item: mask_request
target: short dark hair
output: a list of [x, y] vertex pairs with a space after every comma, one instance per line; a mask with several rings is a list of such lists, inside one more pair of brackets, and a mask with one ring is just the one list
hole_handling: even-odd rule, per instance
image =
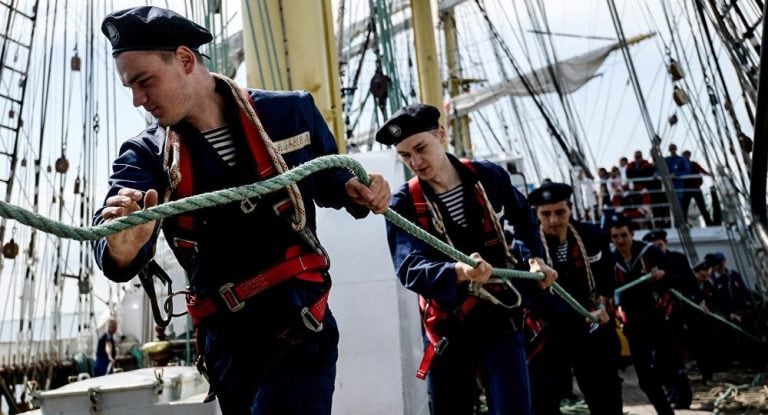
[[[162, 50], [148, 50], [147, 52], [153, 53], [157, 55], [161, 58], [164, 63], [169, 63], [172, 61], [176, 51]], [[204, 65], [203, 58], [205, 55], [196, 50], [192, 50], [195, 56], [198, 63]]]

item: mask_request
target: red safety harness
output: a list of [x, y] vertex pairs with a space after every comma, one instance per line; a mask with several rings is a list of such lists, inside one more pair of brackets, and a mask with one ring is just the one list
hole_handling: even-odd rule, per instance
[[[326, 283], [324, 272], [329, 268], [329, 261], [324, 254], [313, 252], [307, 253], [305, 247], [299, 244], [287, 248], [284, 260], [237, 283], [225, 283], [219, 287], [218, 294], [223, 302], [215, 301], [214, 297], [200, 298], [190, 294], [187, 299], [187, 309], [195, 324], [203, 318], [221, 311], [236, 312], [244, 307], [247, 300], [275, 285], [292, 278], [319, 283]], [[278, 172], [271, 159], [259, 131], [243, 110], [239, 110], [239, 116], [259, 177], [263, 180], [275, 176]], [[181, 179], [171, 195], [172, 201], [194, 195], [194, 177], [191, 159], [187, 147], [179, 142], [179, 167]], [[327, 301], [330, 290], [330, 284], [328, 280], [325, 291], [315, 303], [302, 309], [301, 316], [304, 326], [313, 331], [320, 331], [327, 306]], [[190, 214], [183, 214], [175, 217], [177, 226], [183, 235], [193, 235], [196, 227], [195, 218]], [[197, 253], [197, 243], [192, 236], [190, 238], [174, 237], [172, 242], [178, 250], [193, 256]], [[293, 202], [287, 197], [274, 205], [274, 210], [277, 216], [290, 215], [293, 211]], [[253, 210], [253, 204], [247, 198], [240, 204], [245, 212]], [[244, 95], [248, 98], [250, 105], [255, 108], [249, 93], [244, 91]], [[221, 306], [222, 302], [226, 308]]]
[[[437, 333], [436, 329], [439, 324], [452, 316], [461, 319], [478, 303], [477, 297], [469, 296], [461, 305], [458, 310], [452, 312], [441, 308], [435, 300], [429, 299], [419, 295], [419, 303], [422, 320], [428, 342], [416, 375], [420, 379], [425, 379], [435, 355], [442, 354], [449, 342], [447, 338]], [[423, 229], [428, 231], [430, 221], [428, 205], [419, 181], [418, 177], [413, 177], [408, 182], [408, 187], [416, 213], [416, 223]], [[496, 219], [485, 213], [483, 221], [483, 233], [489, 236], [487, 246], [500, 242], [494, 226], [491, 221]], [[476, 174], [476, 169], [470, 160], [461, 159], [462, 164]], [[477, 194], [477, 198], [481, 206], [485, 204], [485, 198]]]

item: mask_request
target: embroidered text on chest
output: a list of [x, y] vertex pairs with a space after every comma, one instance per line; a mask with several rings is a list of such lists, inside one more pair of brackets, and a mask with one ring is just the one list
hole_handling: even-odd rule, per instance
[[308, 131], [303, 132], [303, 133], [277, 141], [274, 141], [274, 145], [277, 151], [281, 154], [292, 152], [300, 149], [310, 144], [310, 135]]

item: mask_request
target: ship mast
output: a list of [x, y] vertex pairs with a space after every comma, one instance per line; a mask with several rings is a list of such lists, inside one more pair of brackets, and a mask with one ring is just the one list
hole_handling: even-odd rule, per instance
[[341, 101], [341, 91], [338, 70], [338, 62], [330, 0], [303, 2], [279, 0], [250, 1], [242, 0], [242, 11], [244, 28], [243, 34], [248, 87], [272, 90], [305, 90], [311, 93], [319, 110], [331, 129], [341, 153], [346, 153], [346, 146]]
[[[462, 93], [462, 86], [465, 82], [463, 78], [461, 63], [458, 54], [458, 50], [459, 46], [455, 15], [453, 7], [443, 7], [440, 11], [440, 19], [443, 25], [445, 44], [445, 50], [448, 73], [448, 85], [450, 96], [455, 97]], [[454, 117], [451, 121], [451, 129], [452, 133], [454, 150], [456, 155], [462, 157], [472, 157], [472, 149], [469, 131], [469, 117], [465, 115]]]

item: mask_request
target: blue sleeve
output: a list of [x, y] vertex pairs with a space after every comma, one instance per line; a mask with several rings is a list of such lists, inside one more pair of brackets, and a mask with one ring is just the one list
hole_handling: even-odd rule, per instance
[[[445, 305], [454, 306], [458, 305], [457, 285], [456, 281], [455, 262], [430, 246], [425, 242], [387, 221], [386, 225], [388, 242], [392, 259], [396, 274], [404, 287], [427, 298], [433, 299]], [[393, 195], [389, 208], [400, 214], [410, 221], [416, 223], [412, 200], [405, 189], [406, 185], [398, 192]]]
[[666, 254], [659, 248], [654, 245], [650, 245], [647, 249], [642, 258], [646, 265], [645, 272], [649, 272], [655, 267], [665, 271], [665, 276], [656, 281], [651, 282], [655, 288], [664, 290], [665, 289], [676, 288], [677, 279], [673, 271], [669, 260]]
[[730, 270], [731, 276], [734, 283], [738, 285], [738, 294], [745, 307], [751, 306], [752, 302], [752, 291], [744, 282], [743, 278], [739, 272], [734, 270]]
[[[109, 190], [102, 206], [94, 213], [93, 225], [98, 225], [102, 223], [101, 212], [104, 208], [107, 198], [117, 194], [121, 188], [131, 188], [143, 191], [156, 189], [161, 199], [167, 185], [167, 180], [163, 180], [164, 175], [158, 154], [157, 146], [148, 138], [127, 140], [121, 147], [119, 156], [113, 163], [112, 167], [113, 171], [109, 179]], [[154, 236], [140, 251], [132, 263], [127, 267], [118, 267], [109, 255], [106, 238], [102, 238], [93, 242], [94, 253], [97, 264], [107, 278], [116, 282], [126, 282], [133, 278], [139, 271], [153, 256], [158, 233], [156, 231]]]
[[[352, 171], [342, 168], [333, 168], [319, 171], [315, 174], [318, 186], [318, 191], [316, 195], [317, 206], [339, 209], [344, 207], [354, 218], [362, 218], [368, 215], [369, 209], [352, 201], [346, 192], [345, 183], [355, 176]], [[311, 132], [313, 150], [317, 156], [339, 154], [336, 141], [315, 103], [311, 94], [305, 93], [301, 101], [302, 111], [307, 114], [311, 114], [308, 121]]]

